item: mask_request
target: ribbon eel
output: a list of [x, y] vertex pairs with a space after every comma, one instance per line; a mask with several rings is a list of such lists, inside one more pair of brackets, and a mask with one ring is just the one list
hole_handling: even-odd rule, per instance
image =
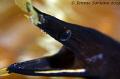
[[56, 40], [63, 44], [63, 46], [58, 53], [53, 56], [42, 57], [42, 58], [30, 60], [28, 61], [15, 63], [10, 65], [6, 70], [7, 70], [9, 74], [12, 73], [16, 73], [25, 75], [42, 76], [62, 76], [77, 77], [81, 77], [91, 79], [120, 79], [120, 44], [109, 37], [93, 29], [89, 28], [79, 25], [68, 23], [60, 20], [52, 16], [47, 14], [40, 11], [34, 7], [35, 10], [38, 14], [39, 20], [37, 25], [36, 26], [41, 29], [52, 37]]

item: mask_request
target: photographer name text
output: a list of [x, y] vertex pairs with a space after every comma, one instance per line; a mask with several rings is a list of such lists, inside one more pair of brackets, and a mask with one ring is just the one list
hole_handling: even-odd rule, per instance
[[75, 5], [120, 5], [120, 2], [111, 2], [99, 1], [100, 2], [96, 1], [88, 2], [90, 1], [86, 2], [76, 1], [72, 1], [72, 4]]

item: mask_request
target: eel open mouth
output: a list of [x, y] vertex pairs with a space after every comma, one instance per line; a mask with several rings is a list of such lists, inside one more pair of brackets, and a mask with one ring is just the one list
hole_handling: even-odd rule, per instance
[[[79, 73], [84, 73], [86, 70], [82, 68], [79, 67], [79, 69], [76, 65], [76, 57], [74, 53], [71, 50], [67, 49], [64, 45], [63, 47], [56, 55], [52, 56], [44, 57], [36, 59], [30, 60], [24, 62], [20, 62], [12, 64], [7, 68], [1, 70], [0, 72], [4, 72], [8, 71], [7, 73], [0, 75], [2, 76], [9, 75], [11, 73], [16, 73], [26, 75], [42, 76], [79, 76], [81, 77], [85, 75], [80, 76]], [[41, 15], [40, 20], [41, 21], [39, 21], [37, 12], [35, 11], [33, 7], [30, 3], [26, 3], [26, 4], [28, 11], [29, 12], [31, 13], [33, 22], [34, 25], [40, 24], [41, 25], [39, 22], [43, 23], [44, 24], [43, 18], [44, 19]]]

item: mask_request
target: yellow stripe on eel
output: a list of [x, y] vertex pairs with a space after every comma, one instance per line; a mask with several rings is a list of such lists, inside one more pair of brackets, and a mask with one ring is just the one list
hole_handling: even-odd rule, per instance
[[35, 73], [41, 73], [45, 74], [56, 73], [82, 73], [86, 72], [86, 69], [65, 69], [63, 70], [53, 70], [41, 71], [35, 71]]

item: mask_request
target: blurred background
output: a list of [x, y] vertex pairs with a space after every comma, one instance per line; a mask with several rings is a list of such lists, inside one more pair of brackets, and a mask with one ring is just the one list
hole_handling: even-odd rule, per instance
[[[16, 5], [15, 4], [14, 0], [0, 0], [0, 69], [8, 66], [13, 63], [18, 62], [29, 60], [42, 57], [47, 55], [51, 55], [56, 53], [60, 49], [62, 45], [49, 36], [42, 32], [41, 31], [41, 30], [33, 25], [32, 24], [26, 17], [24, 17], [25, 12], [24, 12]], [[32, 0], [35, 7], [37, 7], [39, 10], [54, 16], [62, 20], [72, 23], [82, 25], [84, 26], [93, 28], [109, 36], [115, 40], [119, 42], [120, 42], [120, 35], [119, 30], [120, 32], [120, 9], [120, 3], [119, 5], [113, 4], [115, 5], [80, 5], [72, 4], [73, 1], [75, 1], [76, 4], [77, 2], [78, 1], [85, 2], [89, 1], [90, 2], [94, 1], [94, 0]], [[11, 74], [11, 75], [3, 77], [0, 77], [0, 79], [57, 79], [80, 79], [82, 78], [58, 77], [41, 77], [27, 76], [16, 74]], [[106, 0], [104, 1], [113, 2], [120, 2], [120, 0]], [[103, 0], [97, 0], [98, 2]]]

